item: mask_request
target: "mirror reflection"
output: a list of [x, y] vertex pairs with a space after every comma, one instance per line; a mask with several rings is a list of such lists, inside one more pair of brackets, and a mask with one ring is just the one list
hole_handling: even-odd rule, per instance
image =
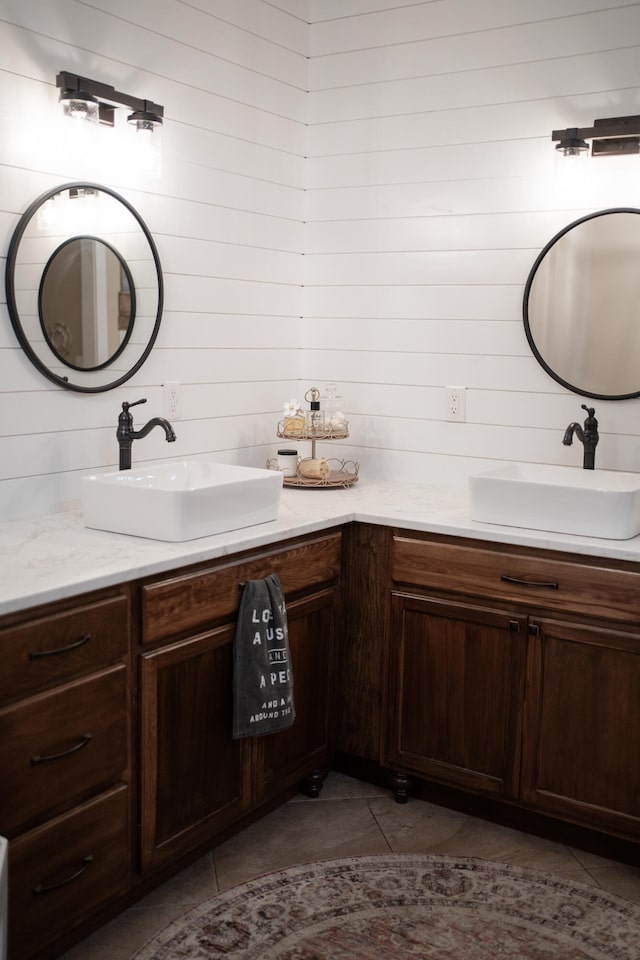
[[528, 279], [524, 299], [524, 320], [527, 337], [536, 358], [554, 379], [577, 394], [602, 399], [624, 399], [640, 394], [640, 211], [632, 208], [621, 208], [598, 212], [571, 223], [551, 240], [538, 257]]
[[16, 335], [28, 358], [50, 380], [69, 389], [85, 392], [97, 392], [114, 388], [129, 379], [147, 358], [158, 333], [163, 303], [163, 284], [158, 252], [144, 221], [129, 203], [109, 188], [87, 183], [72, 183], [48, 192], [35, 201], [22, 217], [10, 243], [6, 275], [7, 305]]
[[77, 369], [96, 369], [113, 360], [128, 340], [135, 316], [135, 292], [129, 268], [117, 251], [102, 239], [88, 237], [74, 237], [59, 246], [45, 266], [39, 292], [39, 315], [44, 334], [51, 349], [63, 362]]

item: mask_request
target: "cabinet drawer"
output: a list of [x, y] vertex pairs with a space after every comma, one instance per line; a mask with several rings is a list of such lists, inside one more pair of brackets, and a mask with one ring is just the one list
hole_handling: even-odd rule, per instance
[[0, 674], [0, 705], [99, 669], [123, 657], [128, 648], [128, 599], [124, 596], [117, 596], [27, 621], [0, 631], [0, 648], [2, 652], [2, 670]]
[[126, 892], [130, 882], [128, 789], [121, 787], [9, 843], [9, 956], [15, 960], [41, 949], [72, 928], [91, 912], [111, 898]]
[[640, 621], [640, 573], [623, 568], [609, 567], [589, 558], [579, 559], [560, 554], [551, 556], [541, 551], [530, 551], [486, 543], [478, 546], [396, 535], [393, 542], [392, 575], [395, 582], [449, 592], [499, 600], [557, 611], [576, 611], [583, 615], [623, 621]]
[[50, 810], [55, 812], [96, 792], [101, 786], [113, 783], [127, 767], [127, 744], [126, 667], [119, 665], [87, 679], [71, 683], [50, 693], [42, 694], [0, 711], [0, 768], [3, 786], [0, 796], [0, 834], [14, 835], [18, 828], [43, 819]]
[[341, 564], [341, 534], [337, 532], [278, 550], [270, 547], [268, 553], [253, 559], [205, 567], [193, 572], [144, 584], [142, 591], [142, 627], [143, 643], [151, 643], [234, 616], [239, 606], [241, 582], [262, 578], [275, 572], [280, 579], [284, 592], [289, 593], [334, 580], [339, 576]]

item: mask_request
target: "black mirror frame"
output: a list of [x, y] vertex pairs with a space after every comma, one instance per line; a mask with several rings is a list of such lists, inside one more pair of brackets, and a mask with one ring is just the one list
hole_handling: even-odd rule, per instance
[[[154, 344], [158, 334], [163, 311], [164, 289], [161, 265], [158, 251], [148, 228], [134, 207], [117, 192], [100, 184], [81, 181], [75, 181], [62, 184], [45, 192], [33, 201], [21, 217], [11, 239], [7, 256], [5, 282], [7, 305], [12, 326], [20, 345], [31, 362], [48, 380], [66, 389], [83, 393], [96, 393], [105, 392], [117, 388], [131, 378], [145, 362]], [[16, 302], [14, 276], [19, 245], [26, 229], [37, 210], [48, 200], [62, 191], [75, 189], [96, 190], [109, 195], [121, 203], [128, 210], [138, 223], [149, 245], [155, 266], [158, 286], [158, 302], [155, 323], [147, 344], [142, 354], [128, 371], [113, 382], [98, 386], [87, 386], [70, 382], [68, 378], [59, 376], [51, 371], [40, 359], [31, 346], [22, 326]], [[104, 369], [105, 365], [95, 369]]]
[[[601, 400], [621, 400], [632, 399], [640, 396], [640, 390], [624, 394], [603, 394], [590, 392], [567, 381], [551, 368], [538, 349], [530, 327], [528, 306], [531, 287], [537, 270], [547, 254], [562, 237], [582, 223], [610, 214], [627, 213], [640, 215], [640, 209], [631, 207], [617, 207], [602, 210], [586, 215], [570, 223], [560, 230], [545, 246], [537, 257], [530, 271], [525, 287], [523, 299], [523, 319], [526, 337], [532, 352], [538, 362], [551, 378], [573, 393], [583, 396]], [[640, 366], [637, 379], [640, 383]]]

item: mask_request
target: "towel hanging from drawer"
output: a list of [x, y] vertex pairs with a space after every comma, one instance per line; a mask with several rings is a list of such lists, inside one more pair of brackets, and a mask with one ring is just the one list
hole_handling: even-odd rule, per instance
[[290, 660], [286, 611], [283, 593], [279, 579], [275, 573], [261, 580], [249, 580], [243, 585], [233, 650], [233, 716], [232, 735], [234, 739], [266, 735], [287, 729], [293, 725], [295, 718], [292, 669]]

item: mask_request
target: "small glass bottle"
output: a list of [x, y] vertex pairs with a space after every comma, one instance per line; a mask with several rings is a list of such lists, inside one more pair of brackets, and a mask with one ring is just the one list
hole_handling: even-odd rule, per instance
[[338, 389], [336, 383], [327, 383], [325, 387], [326, 395], [323, 399], [324, 415], [324, 425], [325, 431], [333, 437], [338, 438], [347, 436], [347, 423], [344, 411], [344, 398], [336, 392]]
[[314, 387], [307, 391], [305, 398], [309, 403], [309, 409], [306, 414], [306, 432], [308, 437], [319, 437], [323, 435], [324, 431], [324, 414], [321, 408], [319, 391]]

